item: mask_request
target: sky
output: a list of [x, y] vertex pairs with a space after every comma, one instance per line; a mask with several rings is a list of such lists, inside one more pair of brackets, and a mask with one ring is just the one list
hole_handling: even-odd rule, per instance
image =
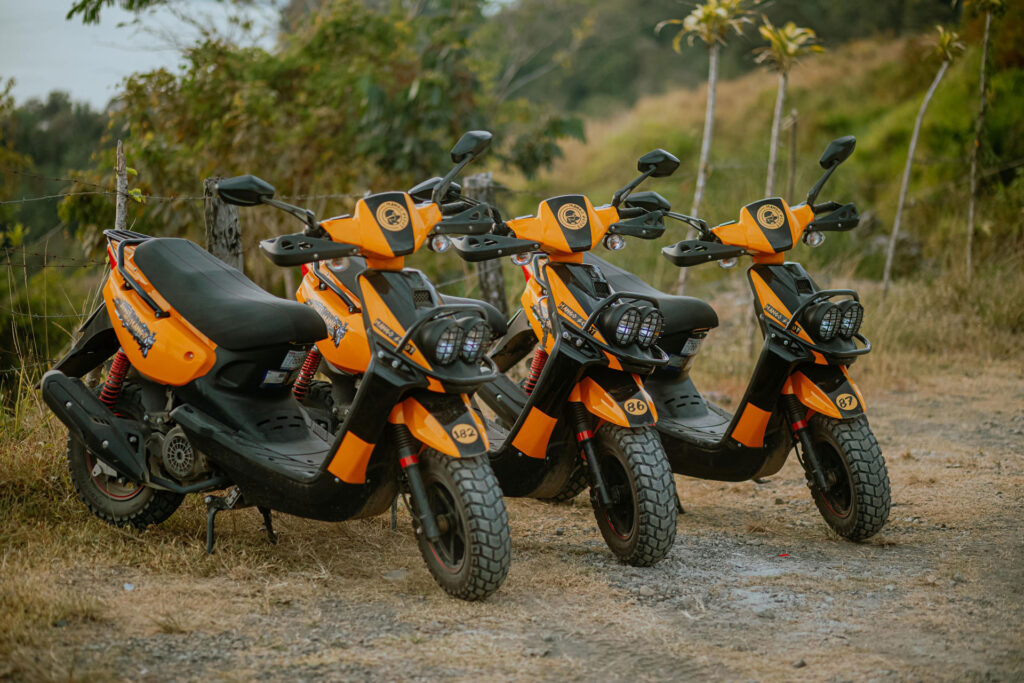
[[[99, 25], [83, 25], [80, 19], [64, 20], [74, 0], [0, 0], [0, 79], [14, 78], [16, 82], [13, 92], [16, 102], [20, 104], [33, 97], [44, 98], [53, 89], [70, 92], [73, 100], [86, 102], [101, 110], [116, 92], [118, 84], [129, 74], [161, 67], [176, 68], [180, 61], [179, 53], [169, 43], [194, 36], [194, 30], [165, 9], [144, 15], [144, 28], [118, 25], [134, 18], [131, 14], [116, 7], [103, 8]], [[227, 26], [225, 6], [211, 0], [176, 0], [175, 5], [195, 16], [204, 15], [215, 27]], [[275, 16], [267, 11], [263, 18], [269, 25]]]

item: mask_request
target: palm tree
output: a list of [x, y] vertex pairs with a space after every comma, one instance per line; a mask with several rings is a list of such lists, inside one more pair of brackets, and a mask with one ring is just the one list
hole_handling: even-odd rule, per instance
[[986, 93], [988, 55], [989, 51], [991, 26], [993, 15], [1000, 13], [1006, 6], [1005, 0], [968, 0], [976, 10], [985, 13], [985, 20], [980, 70], [979, 109], [975, 125], [974, 139], [970, 151], [970, 190], [968, 209], [968, 227], [966, 245], [966, 269], [967, 281], [971, 280], [973, 272], [972, 259], [972, 247], [975, 224], [975, 210], [978, 187], [977, 169], [987, 104]]
[[776, 28], [767, 17], [762, 17], [764, 23], [758, 28], [761, 35], [769, 44], [757, 49], [755, 61], [760, 64], [766, 64], [778, 74], [778, 87], [771, 132], [768, 167], [765, 193], [765, 197], [774, 196], [775, 172], [778, 149], [778, 143], [787, 88], [789, 72], [801, 57], [814, 52], [823, 52], [824, 48], [817, 44], [816, 34], [812, 29], [800, 27], [791, 22]]
[[884, 300], [890, 281], [892, 263], [906, 199], [914, 155], [925, 113], [938, 86], [951, 64], [964, 48], [956, 32], [948, 31], [938, 25], [938, 36], [935, 43], [935, 53], [941, 60], [940, 68], [927, 91], [918, 112], [910, 141], [906, 163], [902, 179], [896, 214], [888, 246], [883, 276], [882, 300]]
[[[698, 216], [706, 185], [710, 147], [712, 136], [720, 50], [730, 30], [738, 34], [742, 34], [743, 24], [751, 23], [747, 7], [749, 0], [707, 0], [698, 5], [683, 19], [672, 19], [659, 22], [655, 28], [657, 34], [667, 25], [679, 25], [680, 29], [671, 43], [677, 54], [682, 52], [682, 39], [686, 37], [688, 45], [693, 45], [695, 39], [700, 39], [709, 49], [708, 95], [696, 187], [690, 216]], [[680, 294], [685, 286], [687, 269], [680, 269], [677, 289]], [[759, 0], [753, 0], [754, 5]]]

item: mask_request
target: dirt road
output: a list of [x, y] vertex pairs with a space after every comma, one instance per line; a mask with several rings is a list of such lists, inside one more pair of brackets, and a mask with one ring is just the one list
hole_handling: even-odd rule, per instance
[[202, 557], [202, 512], [194, 503], [161, 529], [128, 536], [82, 518], [94, 545], [44, 570], [55, 588], [88, 594], [97, 604], [90, 618], [54, 623], [44, 643], [21, 648], [0, 672], [14, 678], [280, 680], [477, 678], [615, 680], [1021, 680], [1024, 676], [1024, 382], [1020, 368], [1001, 365], [970, 377], [950, 372], [898, 390], [869, 389], [871, 423], [889, 463], [894, 503], [889, 527], [869, 542], [855, 545], [830, 534], [815, 510], [794, 460], [766, 483], [727, 484], [676, 478], [687, 513], [679, 518], [678, 539], [668, 559], [650, 570], [618, 565], [602, 542], [585, 497], [559, 508], [531, 501], [510, 501], [514, 562], [505, 586], [485, 604], [466, 604], [448, 598], [433, 584], [418, 555], [404, 514], [395, 533], [384, 518], [336, 526], [281, 517], [279, 546], [272, 547], [261, 537], [259, 515], [249, 510], [222, 516], [217, 555]]

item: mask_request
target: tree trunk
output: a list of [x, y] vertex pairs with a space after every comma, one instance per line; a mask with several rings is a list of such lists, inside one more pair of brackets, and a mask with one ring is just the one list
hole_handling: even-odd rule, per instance
[[230, 266], [242, 271], [244, 267], [238, 211], [237, 207], [224, 202], [216, 195], [216, 185], [220, 178], [216, 177], [204, 180], [206, 247], [209, 252]]
[[986, 92], [987, 61], [992, 13], [987, 11], [985, 23], [980, 71], [979, 102], [979, 112], [976, 120], [974, 140], [970, 152], [968, 223], [966, 246], [966, 274], [968, 282], [973, 278], [973, 265], [972, 258], [976, 203], [978, 188], [978, 177], [977, 168], [986, 111], [987, 107]]
[[[706, 185], [708, 172], [710, 147], [713, 133], [714, 116], [720, 44], [716, 42], [709, 45], [708, 93], [701, 149], [693, 204], [690, 212], [691, 216], [698, 217]], [[688, 269], [681, 267], [678, 278], [676, 288], [678, 294], [682, 294], [685, 287]]]
[[786, 197], [787, 201], [793, 201], [795, 194], [795, 182], [797, 147], [798, 121], [798, 113], [796, 109], [792, 109], [790, 117], [790, 147], [788, 164], [787, 183], [787, 190]]
[[786, 94], [788, 75], [784, 72], [780, 72], [778, 78], [778, 87], [771, 132], [768, 167], [765, 193], [765, 197], [774, 197], [775, 173], [778, 152], [779, 137], [782, 121], [782, 115]]
[[925, 113], [938, 86], [950, 65], [949, 61], [944, 61], [925, 95], [916, 118], [908, 151], [907, 159], [902, 179], [896, 214], [888, 246], [883, 276], [882, 295], [883, 303], [889, 284], [896, 243], [901, 223], [911, 172], [914, 154]]
[[[502, 268], [502, 259], [492, 259], [477, 263], [477, 274], [481, 295], [481, 299], [495, 306], [504, 316], [508, 317], [505, 284]], [[492, 174], [488, 172], [466, 177], [463, 187], [467, 196], [494, 206], [496, 201]]]

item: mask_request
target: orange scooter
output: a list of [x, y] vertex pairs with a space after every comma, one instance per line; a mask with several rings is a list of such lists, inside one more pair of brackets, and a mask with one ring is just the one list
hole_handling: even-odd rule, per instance
[[[403, 258], [430, 240], [491, 228], [485, 211], [476, 208], [446, 219], [435, 202], [415, 203], [406, 192], [388, 192], [360, 199], [352, 217], [319, 223], [309, 211], [273, 199], [274, 187], [250, 175], [219, 182], [220, 198], [239, 206], [272, 205], [304, 220], [305, 231], [264, 241], [260, 247], [276, 264], [296, 265], [363, 254], [378, 267], [359, 278], [355, 295], [362, 304], [361, 315], [347, 318], [345, 331], [328, 330], [315, 308], [273, 297], [193, 243], [185, 240], [152, 238], [127, 231], [106, 231], [111, 267], [102, 303], [86, 324], [78, 344], [41, 380], [43, 399], [70, 431], [68, 455], [72, 479], [81, 498], [93, 513], [111, 524], [141, 527], [165, 521], [188, 494], [228, 488], [227, 496], [207, 495], [209, 552], [214, 548], [214, 519], [218, 511], [253, 505], [261, 510], [272, 542], [271, 509], [327, 522], [366, 517], [386, 511], [400, 491], [408, 491], [420, 551], [436, 581], [451, 595], [468, 600], [485, 598], [499, 588], [509, 569], [510, 549], [506, 509], [487, 457], [488, 443], [483, 423], [470, 406], [469, 394], [497, 373], [493, 364], [454, 341], [491, 335], [481, 306], [420, 304], [434, 290], [421, 274], [401, 268]], [[351, 359], [361, 369], [361, 380], [336, 436], [320, 428], [291, 393], [311, 345], [348, 336], [362, 352]], [[480, 132], [466, 134], [453, 149], [453, 176], [487, 147], [491, 135]], [[77, 379], [112, 356], [113, 362], [98, 397]]]

